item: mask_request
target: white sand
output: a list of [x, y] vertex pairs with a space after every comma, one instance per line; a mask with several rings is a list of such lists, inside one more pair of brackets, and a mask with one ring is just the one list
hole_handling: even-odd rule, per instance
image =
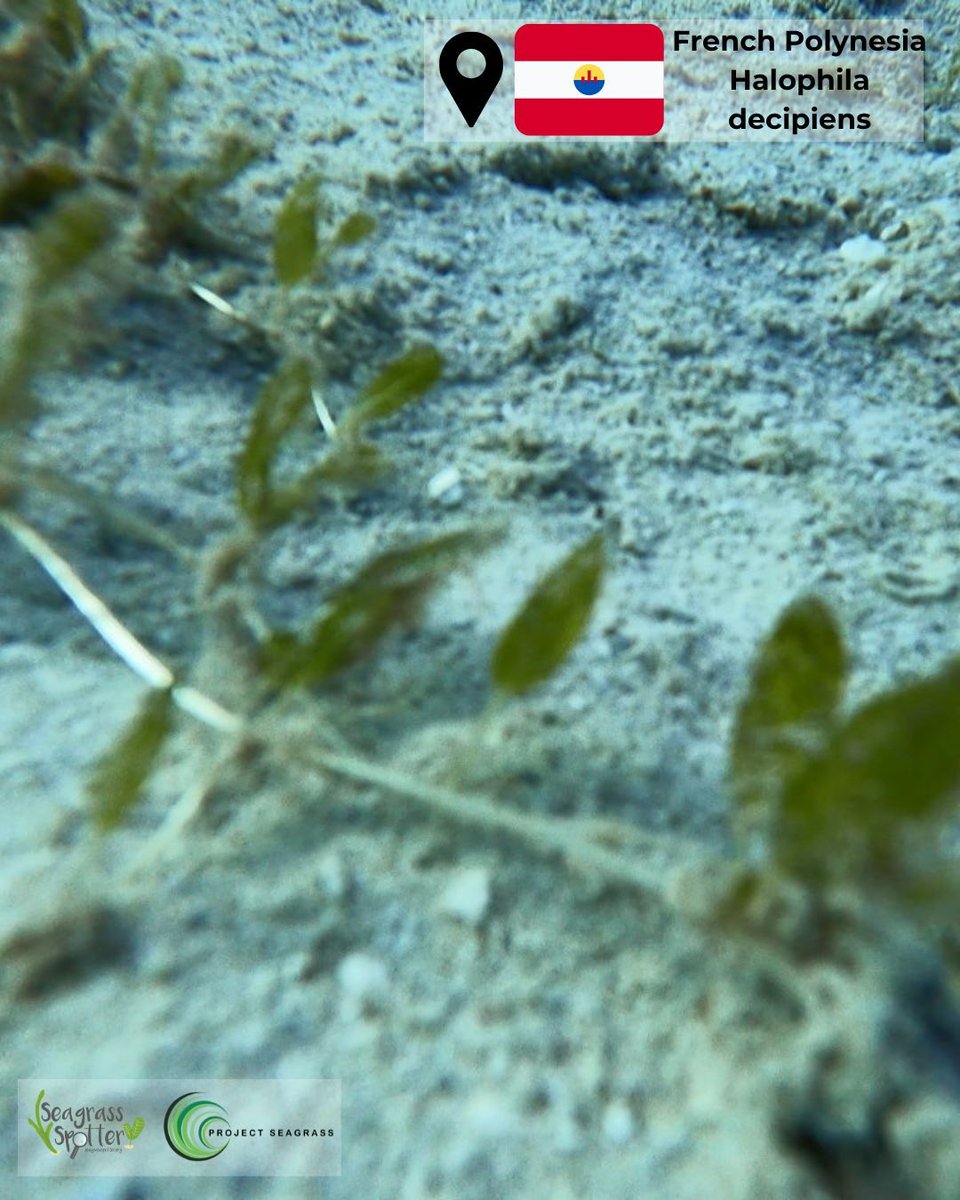
[[[434, 341], [450, 362], [445, 384], [382, 435], [400, 472], [376, 494], [281, 535], [269, 574], [276, 622], [304, 620], [345, 572], [393, 539], [474, 521], [506, 521], [506, 544], [441, 595], [420, 632], [396, 643], [327, 707], [305, 703], [294, 719], [307, 740], [329, 713], [365, 753], [533, 811], [623, 820], [676, 837], [722, 848], [729, 815], [724, 776], [728, 728], [759, 639], [788, 601], [813, 590], [835, 605], [853, 649], [856, 699], [939, 664], [958, 649], [960, 590], [957, 127], [953, 111], [932, 109], [927, 146], [635, 147], [425, 148], [420, 136], [420, 12], [377, 0], [360, 3], [92, 3], [96, 35], [130, 52], [172, 51], [188, 68], [175, 137], [188, 152], [201, 128], [239, 122], [276, 145], [236, 192], [244, 220], [265, 239], [279, 198], [303, 169], [320, 170], [338, 214], [362, 207], [380, 221], [376, 238], [341, 257], [318, 307], [333, 376], [326, 396], [335, 415], [377, 362], [419, 337]], [[36, 570], [0, 541], [0, 770], [6, 801], [5, 927], [15, 934], [41, 925], [40, 947], [58, 947], [62, 913], [102, 900], [130, 947], [103, 962], [101, 933], [78, 933], [82, 976], [26, 1002], [11, 992], [43, 974], [43, 949], [7, 954], [1, 1059], [5, 1076], [341, 1076], [344, 1101], [343, 1178], [323, 1182], [223, 1181], [203, 1187], [212, 1196], [721, 1200], [949, 1200], [957, 1195], [960, 1108], [921, 1044], [891, 1032], [897, 1005], [871, 945], [856, 945], [850, 965], [808, 967], [794, 997], [741, 947], [653, 902], [609, 895], [516, 847], [425, 822], [397, 799], [353, 805], [351, 788], [252, 760], [227, 766], [205, 813], [151, 865], [130, 877], [129, 864], [216, 750], [216, 739], [191, 729], [177, 739], [131, 828], [101, 843], [85, 820], [84, 770], [132, 714], [140, 691]], [[51, 459], [204, 544], [231, 522], [232, 463], [263, 368], [242, 355], [222, 320], [186, 303], [131, 305], [118, 345], [82, 371], [50, 382], [51, 411], [38, 432]], [[613, 568], [590, 633], [552, 684], [478, 728], [491, 640], [541, 571], [600, 523], [611, 531]], [[191, 577], [161, 554], [122, 540], [106, 546], [90, 522], [57, 505], [44, 516], [51, 538], [152, 647], [181, 665], [205, 650], [204, 681], [225, 703], [243, 703], [243, 674], [205, 641]], [[782, 1145], [777, 1126], [807, 1113], [855, 1138], [895, 1093], [879, 1150], [850, 1178], [826, 1177]], [[249, 312], [267, 298], [267, 269], [210, 267], [200, 279]], [[103, 1182], [57, 1191], [72, 1197], [185, 1197], [197, 1191], [175, 1181]], [[942, 77], [955, 5], [920, 4], [912, 11], [940, 35], [931, 63]], [[377, 974], [376, 1003], [343, 1001], [358, 961]], [[513, 11], [494, 2], [437, 6], [429, 16], [498, 17]], [[454, 505], [428, 493], [438, 471], [457, 469], [461, 490]], [[537, 16], [600, 16], [581, 5], [543, 4]], [[462, 894], [464, 879], [485, 881], [487, 904]], [[16, 1196], [49, 1196], [40, 1182], [14, 1181]], [[14, 1091], [0, 1100], [9, 1146]]]

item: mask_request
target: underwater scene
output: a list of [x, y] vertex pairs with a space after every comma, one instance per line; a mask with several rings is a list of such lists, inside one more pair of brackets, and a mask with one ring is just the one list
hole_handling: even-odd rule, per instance
[[[85, 1200], [336, 1198], [340, 1200], [958, 1200], [960, 1162], [960, 3], [811, 2], [792, 5], [602, 6], [440, 0], [429, 10], [387, 0], [0, 0], [0, 778], [3, 794], [0, 1043], [4, 1196]], [[677, 44], [635, 24], [642, 77], [601, 52], [568, 57], [569, 28], [708, 19], [824, 30], [816, 125], [793, 137], [811, 95], [790, 96], [792, 129], [771, 141], [659, 136]], [[921, 137], [836, 139], [822, 113], [857, 91], [843, 30], [882, 21], [889, 67], [923, 49]], [[516, 79], [516, 131], [484, 135], [483, 108], [507, 123]], [[524, 37], [475, 39], [488, 21]], [[734, 106], [761, 104], [753, 74]]]

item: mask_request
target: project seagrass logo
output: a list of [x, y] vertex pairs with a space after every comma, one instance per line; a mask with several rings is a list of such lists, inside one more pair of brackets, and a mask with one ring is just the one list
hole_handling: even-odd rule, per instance
[[336, 1135], [333, 1128], [308, 1125], [294, 1127], [278, 1125], [272, 1128], [260, 1126], [232, 1125], [227, 1110], [219, 1103], [195, 1091], [184, 1093], [176, 1098], [166, 1110], [163, 1125], [166, 1141], [171, 1150], [182, 1158], [196, 1163], [219, 1157], [233, 1141], [239, 1139], [331, 1139]]
[[134, 1143], [143, 1131], [146, 1123], [141, 1115], [127, 1121], [122, 1105], [103, 1105], [60, 1103], [47, 1098], [46, 1089], [41, 1089], [36, 1098], [33, 1117], [28, 1118], [28, 1124], [52, 1156], [57, 1156], [65, 1152], [73, 1161], [81, 1151], [88, 1153], [120, 1153], [134, 1148]]
[[190, 1161], [204, 1161], [216, 1157], [226, 1149], [230, 1142], [221, 1137], [218, 1144], [214, 1137], [217, 1133], [229, 1128], [228, 1114], [220, 1103], [203, 1098], [198, 1092], [188, 1092], [177, 1098], [167, 1109], [164, 1119], [164, 1134], [169, 1147], [181, 1157]]

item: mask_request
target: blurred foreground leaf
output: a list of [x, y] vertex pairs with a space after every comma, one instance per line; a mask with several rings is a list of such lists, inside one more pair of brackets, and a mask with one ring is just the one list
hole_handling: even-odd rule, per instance
[[237, 465], [238, 500], [241, 510], [254, 524], [262, 527], [273, 522], [271, 476], [274, 462], [281, 443], [311, 402], [311, 374], [307, 359], [297, 358], [288, 361], [263, 385], [258, 396], [247, 437]]
[[213, 152], [189, 170], [182, 172], [170, 186], [171, 199], [183, 206], [186, 211], [191, 212], [207, 197], [224, 189], [261, 156], [261, 150], [255, 143], [236, 133], [228, 133], [219, 139]]
[[453, 569], [487, 549], [497, 533], [468, 530], [447, 534], [379, 555], [330, 596], [324, 614], [302, 641], [287, 633], [276, 635], [263, 654], [268, 676], [278, 685], [312, 686], [370, 655], [388, 632], [415, 623], [432, 589]]
[[44, 18], [43, 22], [51, 43], [65, 61], [73, 62], [80, 58], [88, 46], [88, 25], [86, 17], [77, 0], [46, 0]]
[[599, 533], [592, 536], [542, 579], [503, 633], [494, 651], [491, 667], [492, 681], [503, 692], [515, 695], [524, 692], [552, 676], [569, 654], [587, 626], [601, 585], [605, 562], [603, 536]]
[[333, 239], [334, 245], [354, 245], [371, 235], [376, 230], [376, 220], [368, 214], [361, 212], [357, 212], [347, 217], [338, 228]]
[[365, 425], [391, 416], [434, 386], [441, 376], [444, 364], [442, 357], [433, 346], [421, 345], [413, 348], [386, 366], [364, 391], [358, 400], [347, 413], [341, 425], [343, 436], [355, 436]]
[[87, 785], [87, 791], [92, 804], [96, 822], [102, 829], [110, 829], [121, 823], [137, 803], [172, 727], [173, 719], [172, 690], [151, 690], [133, 721], [115, 745], [105, 753], [95, 765]]
[[144, 176], [152, 174], [158, 163], [158, 141], [169, 119], [173, 94], [183, 85], [184, 72], [180, 61], [169, 55], [158, 55], [142, 64], [133, 75], [127, 96], [127, 107], [135, 116], [139, 126], [139, 167]]
[[33, 386], [34, 378], [52, 355], [56, 339], [55, 334], [48, 326], [29, 319], [29, 313], [7, 343], [0, 348], [0, 430], [28, 423], [39, 414], [41, 405]]
[[315, 502], [321, 494], [352, 492], [369, 487], [387, 473], [387, 464], [377, 448], [363, 442], [336, 443], [323, 459], [292, 482], [272, 487], [265, 518], [266, 525], [279, 525]]
[[70, 197], [38, 222], [29, 236], [28, 247], [30, 267], [17, 322], [0, 349], [0, 429], [29, 421], [40, 409], [33, 385], [35, 378], [74, 345], [76, 312], [83, 302], [84, 290], [78, 287], [78, 278], [110, 243], [115, 227], [114, 209], [99, 200], [82, 196]]
[[283, 286], [292, 286], [308, 276], [313, 270], [317, 259], [318, 243], [317, 226], [319, 207], [319, 178], [311, 174], [298, 182], [290, 191], [276, 219], [274, 235], [274, 266], [277, 279]]
[[144, 117], [155, 123], [164, 119], [168, 113], [173, 93], [183, 85], [184, 77], [182, 65], [176, 58], [166, 55], [158, 55], [141, 64], [132, 76], [128, 94], [128, 102], [134, 108], [140, 110]]
[[64, 283], [79, 269], [87, 265], [97, 252], [105, 247], [114, 232], [116, 221], [111, 207], [96, 198], [80, 196], [66, 200], [37, 227], [28, 245], [33, 272], [32, 285], [35, 291], [48, 290]]
[[80, 187], [84, 181], [84, 177], [78, 170], [64, 162], [52, 160], [25, 164], [0, 181], [0, 224], [27, 223], [63, 195]]
[[847, 664], [841, 632], [831, 611], [822, 601], [812, 597], [799, 600], [785, 611], [760, 650], [746, 698], [740, 707], [733, 735], [730, 767], [734, 796], [741, 806], [775, 805], [784, 788], [821, 745], [830, 728], [843, 691]]
[[815, 873], [846, 868], [851, 854], [857, 864], [881, 873], [895, 868], [901, 841], [912, 827], [955, 813], [960, 794], [960, 661], [954, 660], [934, 676], [889, 692], [866, 704], [832, 735], [822, 753], [816, 756], [788, 783], [783, 802], [780, 854], [784, 861]]

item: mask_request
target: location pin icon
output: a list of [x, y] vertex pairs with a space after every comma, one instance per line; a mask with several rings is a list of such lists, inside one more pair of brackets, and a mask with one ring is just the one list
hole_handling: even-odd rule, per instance
[[[441, 50], [439, 58], [439, 72], [442, 80], [468, 126], [474, 127], [482, 112], [499, 83], [503, 73], [503, 59], [501, 50], [492, 38], [480, 32], [471, 31], [458, 33], [448, 40]], [[476, 50], [483, 56], [485, 63], [484, 69], [478, 77], [465, 77], [456, 66], [460, 55], [466, 50]]]

